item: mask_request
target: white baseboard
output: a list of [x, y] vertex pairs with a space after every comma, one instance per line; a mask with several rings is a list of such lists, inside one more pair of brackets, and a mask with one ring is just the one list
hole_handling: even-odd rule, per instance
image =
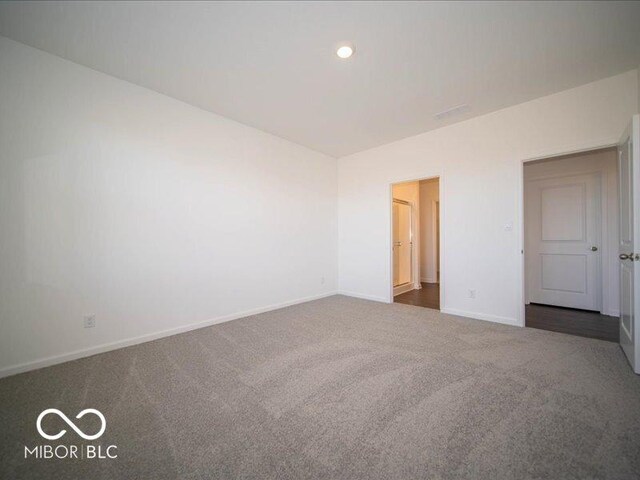
[[465, 317], [469, 318], [514, 326], [523, 326], [519, 320], [513, 318], [473, 312], [454, 309], [445, 308], [441, 308], [441, 312], [447, 314]]
[[413, 290], [415, 290], [413, 282], [408, 284], [397, 287], [394, 287], [393, 291], [393, 295], [394, 297]]
[[197, 329], [246, 317], [318, 299], [335, 295], [339, 292], [333, 291], [317, 295], [305, 297], [289, 301], [226, 315], [191, 324], [164, 330], [131, 338], [116, 341], [44, 358], [7, 367], [0, 369], [0, 378], [5, 377], [78, 359], [130, 346], [147, 342]]
[[430, 278], [424, 277], [426, 278], [422, 278], [419, 280], [423, 283], [438, 283], [437, 278]]
[[338, 294], [351, 297], [380, 302], [385, 303], [389, 303], [388, 299], [381, 297], [364, 294], [353, 292], [341, 290], [337, 292]]
[[617, 310], [611, 310], [607, 311], [604, 311], [600, 313], [603, 315], [611, 316], [615, 317], [619, 317], [620, 316], [620, 312]]

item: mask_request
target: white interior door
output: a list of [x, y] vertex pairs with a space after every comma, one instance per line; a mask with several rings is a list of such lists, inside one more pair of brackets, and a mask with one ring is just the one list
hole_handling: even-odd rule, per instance
[[626, 130], [618, 147], [619, 163], [619, 177], [620, 217], [619, 246], [620, 302], [620, 344], [631, 365], [636, 373], [640, 373], [640, 336], [635, 325], [636, 312], [640, 312], [640, 269], [637, 264], [640, 259], [638, 244], [640, 237], [640, 193], [638, 189], [640, 182], [640, 117], [635, 115], [630, 126]]
[[528, 181], [525, 186], [525, 213], [527, 291], [529, 302], [573, 308], [600, 311], [602, 294], [600, 264], [601, 214], [601, 182], [599, 173], [595, 173]]
[[411, 206], [405, 202], [393, 200], [393, 247], [394, 269], [394, 287], [412, 282], [412, 243]]

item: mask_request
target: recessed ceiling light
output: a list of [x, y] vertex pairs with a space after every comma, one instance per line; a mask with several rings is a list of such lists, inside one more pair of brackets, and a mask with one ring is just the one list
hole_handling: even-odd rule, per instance
[[340, 58], [345, 59], [346, 59], [352, 56], [354, 52], [354, 47], [351, 45], [342, 45], [337, 49], [336, 53]]

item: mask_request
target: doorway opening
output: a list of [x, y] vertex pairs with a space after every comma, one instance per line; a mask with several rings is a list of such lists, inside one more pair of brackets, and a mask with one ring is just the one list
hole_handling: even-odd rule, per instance
[[438, 177], [405, 182], [392, 185], [392, 281], [394, 302], [440, 310], [441, 289], [440, 284], [440, 182]]
[[619, 338], [619, 289], [617, 248], [618, 242], [618, 156], [615, 147], [528, 162], [523, 165], [524, 200], [525, 326], [617, 342]]

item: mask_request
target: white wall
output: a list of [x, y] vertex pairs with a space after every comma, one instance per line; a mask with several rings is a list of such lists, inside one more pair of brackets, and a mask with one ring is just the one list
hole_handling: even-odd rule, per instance
[[439, 201], [439, 180], [436, 178], [419, 182], [420, 196], [420, 274], [422, 282], [435, 283], [438, 281], [437, 261], [437, 228], [435, 228], [436, 219], [434, 213], [434, 203]]
[[[0, 375], [66, 359], [155, 335], [187, 329], [199, 322], [219, 321], [273, 306], [329, 294], [337, 289], [337, 167], [335, 159], [187, 105], [167, 97], [0, 37]], [[94, 329], [83, 329], [83, 315], [96, 313], [97, 325]]]
[[414, 289], [420, 289], [420, 247], [421, 243], [420, 228], [420, 193], [419, 182], [413, 181], [394, 185], [392, 187], [392, 197], [401, 200], [408, 202], [411, 206], [412, 220], [412, 281]]
[[[617, 150], [612, 149], [587, 152], [558, 158], [548, 159], [525, 164], [524, 169], [525, 191], [527, 191], [526, 182], [541, 179], [600, 172], [602, 184], [601, 216], [603, 220], [602, 229], [602, 243], [600, 247], [602, 262], [601, 268], [602, 276], [602, 313], [614, 316], [619, 316], [618, 233], [618, 203]], [[530, 265], [535, 259], [527, 257], [526, 252], [531, 251], [527, 244], [531, 245], [535, 240], [531, 238], [525, 238], [525, 254], [526, 264]], [[525, 221], [527, 221], [527, 212], [525, 203]]]
[[[440, 175], [441, 228], [443, 311], [511, 324], [522, 324], [523, 299], [521, 210], [522, 206], [522, 161], [615, 144], [637, 108], [637, 71], [626, 73], [509, 108], [343, 158], [339, 160], [339, 288], [344, 293], [389, 302], [390, 215], [387, 202], [391, 183]], [[476, 289], [476, 299], [469, 298], [468, 289]]]

